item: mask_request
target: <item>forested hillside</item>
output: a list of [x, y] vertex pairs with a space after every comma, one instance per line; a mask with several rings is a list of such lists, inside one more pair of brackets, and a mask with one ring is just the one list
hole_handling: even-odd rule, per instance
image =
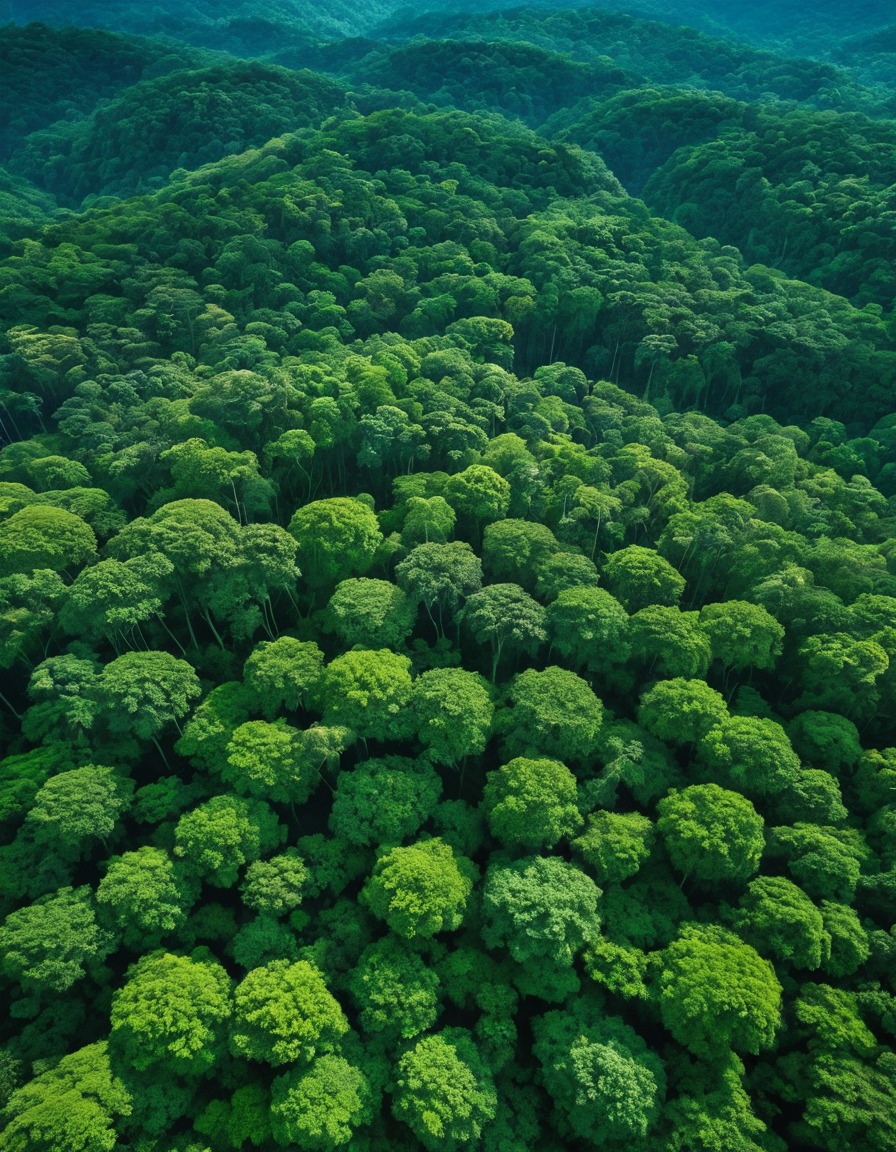
[[399, 5], [12, 3], [0, 37], [0, 989], [0, 1149], [22, 1152], [876, 1152], [896, 1148], [896, 111], [885, 6], [684, 4], [656, 5], [399, 10]]

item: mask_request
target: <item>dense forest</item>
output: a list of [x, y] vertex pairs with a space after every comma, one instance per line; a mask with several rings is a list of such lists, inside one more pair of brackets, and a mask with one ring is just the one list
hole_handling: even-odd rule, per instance
[[5, 0], [0, 36], [0, 989], [0, 1148], [14, 1152], [885, 1152], [896, 1146], [896, 22], [885, 3], [608, 0], [590, 5], [186, 0], [114, 6], [102, 0]]

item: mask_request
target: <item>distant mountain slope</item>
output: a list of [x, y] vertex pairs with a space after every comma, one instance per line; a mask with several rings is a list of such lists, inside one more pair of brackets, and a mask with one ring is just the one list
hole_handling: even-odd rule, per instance
[[175, 168], [194, 168], [264, 142], [280, 134], [319, 124], [345, 103], [344, 91], [325, 77], [309, 72], [294, 72], [257, 61], [234, 62], [183, 72], [136, 84], [83, 120], [34, 134], [15, 160], [17, 168], [41, 186], [75, 204], [90, 193], [125, 195], [161, 184]]
[[[826, 55], [836, 50], [844, 37], [870, 33], [893, 22], [892, 6], [877, 0], [852, 0], [848, 5], [838, 0], [812, 0], [811, 5], [802, 0], [754, 0], [749, 5], [732, 0], [678, 0], [673, 4], [660, 0], [593, 0], [589, 3], [571, 3], [567, 0], [532, 0], [532, 6], [549, 10], [577, 7], [649, 17], [670, 24], [686, 24], [716, 36], [735, 37], [767, 48], [782, 49], [797, 55]], [[480, 13], [516, 7], [512, 0], [428, 0], [427, 9], [432, 11]], [[404, 16], [413, 10], [406, 5], [399, 16]]]
[[532, 45], [496, 41], [449, 40], [417, 42], [375, 52], [350, 71], [352, 78], [387, 88], [411, 91], [421, 98], [472, 109], [485, 107], [538, 124], [556, 110], [584, 98], [609, 96], [636, 82], [608, 59], [583, 63]]
[[0, 17], [22, 23], [38, 19], [54, 25], [77, 24], [148, 34], [166, 34], [198, 43], [206, 43], [231, 22], [263, 20], [282, 25], [303, 25], [319, 33], [331, 35], [350, 35], [366, 29], [389, 16], [398, 6], [388, 0], [330, 0], [323, 6], [308, 0], [230, 0], [226, 4], [213, 0], [155, 0], [151, 5], [114, 3], [108, 0], [5, 0], [0, 5]]
[[40, 23], [23, 27], [7, 26], [0, 29], [0, 155], [8, 155], [30, 133], [65, 117], [89, 112], [99, 100], [113, 95], [143, 78], [188, 65], [197, 59], [195, 53], [144, 40], [125, 37], [98, 30], [78, 28], [55, 29]]
[[688, 27], [669, 28], [669, 24], [591, 7], [546, 11], [534, 4], [493, 12], [402, 13], [378, 29], [382, 37], [398, 39], [506, 40], [529, 43], [583, 62], [609, 57], [618, 67], [649, 79], [653, 83], [713, 89], [746, 101], [772, 96], [841, 109], [867, 106], [881, 98], [864, 90], [850, 74], [830, 63], [780, 55], [740, 43], [722, 40]]

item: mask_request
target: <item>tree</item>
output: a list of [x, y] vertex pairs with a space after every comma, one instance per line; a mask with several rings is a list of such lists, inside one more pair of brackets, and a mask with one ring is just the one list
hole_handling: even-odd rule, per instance
[[399, 1059], [396, 1071], [392, 1110], [395, 1117], [407, 1124], [419, 1141], [429, 1150], [451, 1150], [478, 1142], [485, 1124], [496, 1115], [497, 1099], [493, 1081], [469, 1034], [461, 1029], [446, 1029], [439, 1033], [422, 1038]]
[[160, 952], [145, 955], [129, 969], [126, 982], [112, 997], [110, 1042], [129, 1064], [139, 1071], [159, 1069], [190, 1077], [205, 1075], [225, 1053], [227, 1028], [231, 1015], [231, 982], [224, 969], [211, 959], [197, 959]]
[[36, 504], [22, 509], [0, 523], [0, 576], [8, 576], [15, 573], [31, 573], [38, 569], [47, 569], [72, 577], [75, 570], [96, 555], [96, 536], [90, 527], [79, 517], [60, 508]]
[[490, 645], [492, 654], [491, 681], [495, 681], [500, 660], [505, 648], [513, 648], [533, 655], [547, 638], [544, 609], [530, 596], [515, 584], [493, 584], [469, 597], [464, 609], [464, 621], [477, 643]]
[[744, 1065], [733, 1053], [710, 1064], [703, 1062], [695, 1063], [689, 1060], [682, 1067], [679, 1077], [680, 1095], [668, 1102], [664, 1112], [664, 1121], [658, 1136], [657, 1145], [672, 1152], [756, 1152], [770, 1152], [780, 1146], [771, 1142], [765, 1125], [754, 1113], [751, 1099], [743, 1087]]
[[773, 796], [785, 789], [800, 770], [800, 762], [793, 750], [783, 728], [777, 723], [769, 719], [747, 716], [730, 716], [708, 730], [699, 747], [700, 756], [711, 770], [732, 786], [748, 795], [763, 797]]
[[560, 549], [559, 542], [547, 526], [534, 522], [517, 519], [510, 519], [491, 524], [484, 530], [482, 556], [485, 570], [492, 580], [514, 582], [530, 590], [534, 590], [537, 575], [546, 560]]
[[868, 859], [869, 853], [862, 834], [854, 828], [835, 828], [797, 822], [793, 827], [780, 827], [772, 830], [769, 837], [769, 854], [776, 856], [783, 856], [793, 877], [812, 898], [847, 903], [853, 899], [863, 864]]
[[464, 522], [471, 526], [478, 537], [484, 524], [490, 524], [506, 516], [510, 501], [510, 484], [501, 476], [487, 465], [475, 464], [451, 476], [446, 484], [444, 497]]
[[175, 828], [174, 855], [185, 860], [188, 870], [216, 887], [229, 888], [235, 884], [241, 865], [256, 861], [262, 853], [279, 845], [283, 830], [270, 808], [260, 801], [249, 801], [230, 796], [216, 796], [183, 815]]
[[456, 521], [456, 514], [450, 504], [441, 496], [424, 497], [410, 496], [406, 503], [406, 511], [401, 532], [401, 541], [403, 546], [410, 549], [419, 544], [446, 543], [453, 533]]
[[230, 1031], [230, 1049], [235, 1056], [266, 1063], [276, 1067], [286, 1064], [308, 1064], [319, 1054], [332, 1050], [348, 1029], [348, 1024], [338, 1003], [329, 992], [321, 974], [310, 964], [304, 961], [278, 960], [250, 971], [235, 989], [233, 1019]]
[[722, 603], [707, 604], [700, 610], [700, 624], [710, 641], [713, 659], [737, 673], [742, 673], [751, 668], [772, 669], [781, 652], [785, 635], [783, 626], [762, 606], [744, 601], [729, 600]]
[[795, 749], [803, 761], [837, 775], [845, 768], [853, 769], [861, 758], [863, 753], [860, 735], [855, 725], [845, 717], [834, 713], [819, 711], [808, 711], [801, 713], [787, 725], [787, 733]]
[[79, 757], [73, 748], [64, 744], [49, 744], [26, 752], [5, 757], [0, 763], [0, 823], [9, 827], [20, 822], [30, 809], [39, 790], [50, 776], [72, 769]]
[[161, 556], [172, 568], [172, 588], [180, 601], [192, 645], [197, 645], [193, 624], [193, 611], [197, 608], [212, 627], [211, 602], [239, 569], [243, 560], [240, 524], [215, 502], [199, 499], [182, 499], [165, 504], [149, 517], [132, 520], [111, 541], [107, 550], [114, 559]]
[[298, 562], [311, 588], [318, 589], [355, 575], [361, 575], [369, 569], [383, 538], [375, 515], [366, 504], [353, 498], [337, 497], [308, 503], [295, 512], [288, 529], [298, 542]]
[[861, 1016], [854, 994], [822, 984], [805, 984], [794, 1003], [796, 1048], [780, 1060], [780, 1091], [786, 1103], [800, 1102], [799, 1118], [790, 1125], [790, 1135], [803, 1143], [811, 1143], [827, 1152], [847, 1152], [858, 1147], [887, 1147], [896, 1137], [891, 1106], [894, 1084], [892, 1052], [880, 1048]]
[[492, 834], [506, 847], [528, 849], [551, 848], [561, 839], [575, 833], [582, 823], [577, 804], [576, 779], [566, 766], [554, 760], [517, 758], [487, 775], [483, 801]]
[[480, 675], [460, 668], [426, 670], [415, 680], [410, 706], [411, 724], [429, 756], [435, 764], [456, 765], [470, 755], [477, 756], [484, 751], [491, 732], [494, 709], [488, 686]]
[[194, 437], [174, 445], [161, 454], [159, 459], [170, 467], [172, 488], [163, 490], [162, 499], [201, 498], [212, 500], [224, 505], [232, 505], [238, 518], [262, 515], [269, 512], [274, 490], [270, 482], [259, 474], [257, 457], [251, 452], [230, 452], [220, 447], [210, 445], [200, 438]]
[[773, 1043], [780, 1020], [782, 990], [771, 964], [731, 933], [716, 925], [691, 924], [683, 926], [678, 936], [662, 953], [658, 992], [662, 1021], [674, 1038], [697, 1057], [710, 1061], [723, 1059], [731, 1050], [756, 1054]]
[[824, 972], [833, 977], [840, 978], [853, 975], [865, 964], [871, 953], [869, 937], [855, 910], [845, 904], [823, 900], [820, 907], [824, 930], [829, 939], [829, 949], [822, 959], [821, 966]]
[[676, 679], [701, 679], [705, 677], [711, 661], [711, 650], [708, 640], [699, 627], [699, 615], [695, 612], [681, 612], [678, 608], [651, 605], [635, 613], [629, 623], [629, 637], [633, 657], [646, 667], [648, 676], [656, 675], [661, 678]]
[[227, 933], [230, 937], [225, 950], [241, 968], [250, 972], [277, 961], [295, 961], [299, 954], [298, 943], [293, 927], [264, 912], [243, 924], [235, 934]]
[[762, 954], [770, 954], [777, 960], [792, 964], [797, 969], [817, 970], [829, 950], [830, 940], [825, 930], [821, 913], [803, 891], [785, 877], [760, 876], [752, 881], [740, 901], [737, 922], [738, 929]]
[[412, 688], [410, 659], [385, 649], [375, 651], [354, 650], [336, 658], [327, 667], [323, 675], [320, 691], [325, 706], [324, 719], [327, 724], [348, 727], [360, 737], [384, 741], [401, 738], [406, 722], [405, 711], [411, 699]]
[[189, 910], [196, 897], [196, 891], [187, 883], [165, 851], [150, 845], [111, 858], [95, 893], [101, 920], [118, 935], [126, 948], [135, 952], [158, 947], [164, 937], [180, 929], [186, 921]]
[[685, 589], [686, 581], [667, 560], [651, 549], [636, 545], [631, 545], [612, 554], [607, 558], [602, 573], [613, 596], [632, 614], [650, 605], [674, 606], [678, 604]]
[[528, 857], [509, 864], [498, 862], [489, 866], [483, 891], [484, 941], [489, 948], [506, 947], [514, 960], [523, 965], [536, 966], [541, 963], [566, 966], [572, 964], [575, 954], [587, 943], [595, 938], [599, 929], [597, 906], [600, 891], [591, 879], [577, 868], [558, 857]]
[[301, 641], [289, 636], [283, 636], [272, 642], [261, 642], [255, 648], [244, 666], [244, 683], [267, 719], [273, 720], [280, 710], [293, 712], [306, 707], [309, 700], [313, 698], [323, 670], [323, 654], [315, 642]]
[[399, 586], [417, 603], [423, 604], [439, 637], [444, 635], [446, 613], [449, 620], [455, 617], [465, 599], [480, 589], [482, 582], [482, 567], [479, 559], [468, 544], [461, 542], [452, 542], [447, 544], [427, 543], [413, 548], [407, 558], [396, 566], [396, 576]]
[[576, 668], [587, 666], [599, 671], [611, 665], [624, 663], [628, 656], [628, 644], [627, 637], [629, 618], [621, 603], [604, 590], [594, 587], [573, 587], [561, 590], [554, 601], [548, 606], [546, 620], [552, 646]]
[[60, 624], [70, 634], [89, 640], [104, 638], [110, 640], [118, 653], [122, 647], [138, 647], [141, 634], [141, 625], [161, 615], [163, 603], [167, 596], [163, 581], [174, 571], [169, 561], [159, 554], [124, 561], [105, 559], [81, 571], [68, 590], [59, 616]]
[[70, 739], [83, 739], [84, 733], [94, 725], [98, 708], [95, 697], [99, 668], [95, 661], [81, 658], [72, 654], [67, 654], [48, 658], [36, 667], [29, 680], [28, 695], [34, 702], [23, 717], [22, 732], [31, 741], [49, 740], [66, 742]]
[[412, 423], [406, 412], [395, 405], [378, 405], [375, 414], [366, 413], [360, 420], [361, 448], [358, 454], [358, 464], [381, 472], [388, 464], [390, 472], [409, 471], [415, 459], [425, 459], [429, 452], [429, 446], [424, 443], [426, 433], [420, 425]]
[[449, 845], [436, 838], [405, 847], [396, 847], [380, 855], [373, 872], [362, 892], [362, 899], [374, 914], [385, 921], [392, 930], [404, 938], [429, 937], [444, 931], [455, 931], [460, 925], [473, 888], [474, 868], [465, 858], [456, 855]]
[[698, 744], [712, 728], [728, 717], [728, 710], [723, 696], [701, 680], [675, 679], [659, 681], [642, 695], [638, 716], [639, 723], [652, 735], [665, 742], [677, 745]]
[[225, 758], [226, 750], [235, 728], [248, 721], [253, 703], [252, 695], [248, 688], [239, 682], [229, 681], [216, 686], [196, 709], [193, 715], [184, 727], [184, 732], [174, 746], [178, 754], [193, 761], [196, 765], [211, 771], [217, 770], [221, 761]]
[[800, 681], [803, 691], [796, 704], [801, 709], [836, 711], [852, 720], [863, 721], [871, 717], [878, 708], [877, 680], [889, 669], [889, 658], [884, 648], [874, 640], [857, 640], [845, 633], [810, 636], [799, 648]]
[[0, 928], [0, 968], [6, 977], [19, 983], [26, 994], [62, 993], [83, 977], [89, 964], [102, 961], [112, 948], [112, 938], [97, 924], [91, 890], [86, 887], [63, 888], [9, 914]]
[[20, 574], [0, 578], [0, 668], [10, 669], [20, 661], [28, 664], [46, 651], [46, 641], [54, 626], [60, 607], [65, 601], [67, 590], [63, 579], [53, 571], [37, 569], [32, 575]]
[[295, 849], [291, 848], [282, 853], [264, 860], [255, 861], [247, 867], [241, 890], [243, 903], [264, 915], [277, 917], [293, 911], [300, 905], [308, 877], [307, 867]]
[[640, 813], [614, 813], [600, 811], [588, 816], [584, 833], [571, 842], [573, 850], [586, 864], [599, 884], [620, 883], [635, 874], [650, 855], [655, 839], [654, 824]]
[[595, 1148], [617, 1143], [629, 1146], [644, 1141], [658, 1118], [666, 1083], [662, 1063], [638, 1034], [618, 1017], [602, 1017], [584, 1001], [576, 1005], [576, 1012], [550, 1012], [535, 1021], [536, 1042], [533, 1051], [541, 1066], [541, 1081], [560, 1112], [563, 1126], [574, 1137]]
[[541, 670], [529, 669], [514, 677], [508, 692], [509, 707], [498, 713], [496, 726], [502, 734], [505, 753], [512, 755], [530, 755], [538, 753], [566, 761], [584, 761], [593, 756], [598, 746], [604, 707], [587, 684], [573, 672], [554, 666]]
[[748, 799], [738, 793], [729, 791], [714, 784], [693, 785], [680, 791], [673, 789], [658, 805], [659, 818], [656, 826], [675, 869], [684, 876], [708, 884], [744, 882], [758, 867], [765, 845], [763, 820]]
[[355, 1130], [369, 1121], [373, 1111], [374, 1099], [370, 1084], [362, 1071], [339, 1055], [325, 1054], [308, 1069], [293, 1069], [274, 1081], [271, 1099], [271, 1125], [275, 1141], [282, 1147], [294, 1146], [309, 1152], [327, 1152], [350, 1143]]
[[370, 649], [401, 648], [411, 631], [416, 617], [416, 607], [402, 590], [387, 581], [366, 579], [343, 580], [337, 587], [325, 610], [325, 627], [336, 634], [346, 646]]
[[349, 990], [359, 1010], [359, 1022], [364, 1031], [388, 1039], [410, 1039], [432, 1027], [440, 1013], [440, 981], [438, 975], [410, 945], [392, 935], [388, 935], [365, 949], [349, 978]]
[[320, 776], [315, 763], [309, 759], [303, 746], [303, 733], [281, 719], [273, 722], [249, 721], [235, 730], [227, 746], [225, 763], [219, 769], [223, 779], [234, 787], [237, 792], [260, 799], [293, 804], [305, 804], [320, 782]]
[[88, 765], [58, 773], [46, 781], [38, 791], [26, 821], [34, 829], [35, 843], [76, 861], [95, 839], [107, 845], [121, 817], [130, 805], [133, 792], [133, 783], [111, 768]]
[[132, 733], [140, 739], [155, 739], [170, 724], [176, 724], [189, 712], [190, 702], [201, 694], [199, 679], [191, 665], [164, 652], [128, 652], [104, 667], [97, 686], [97, 698], [101, 714], [113, 732]]
[[43, 1070], [32, 1081], [13, 1092], [2, 1113], [4, 1121], [4, 1145], [12, 1152], [112, 1152], [118, 1143], [117, 1125], [131, 1115], [133, 1108], [132, 1097], [121, 1079], [112, 1071], [105, 1042], [90, 1045], [63, 1056], [55, 1067]]
[[395, 756], [368, 760], [356, 766], [353, 771], [341, 774], [336, 790], [329, 825], [331, 832], [346, 842], [371, 847], [398, 844], [418, 831], [434, 811], [442, 790], [441, 780], [427, 764]]

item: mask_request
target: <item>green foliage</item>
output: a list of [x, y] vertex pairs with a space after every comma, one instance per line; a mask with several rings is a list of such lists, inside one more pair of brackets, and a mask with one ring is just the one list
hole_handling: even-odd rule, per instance
[[284, 636], [272, 642], [261, 642], [253, 651], [244, 668], [244, 681], [268, 719], [273, 719], [279, 710], [295, 712], [313, 697], [323, 669], [323, 655], [316, 644]]
[[743, 882], [757, 869], [765, 846], [764, 822], [748, 799], [738, 793], [726, 790], [714, 784], [690, 786], [681, 791], [673, 790], [659, 803], [657, 828], [674, 868], [686, 878], [692, 877], [702, 883]]
[[385, 649], [366, 651], [357, 649], [340, 655], [326, 667], [321, 684], [321, 691], [326, 702], [324, 717], [326, 723], [346, 727], [364, 739], [388, 740], [393, 734], [400, 734], [405, 711], [411, 699], [412, 689], [409, 659]]
[[146, 946], [157, 946], [164, 937], [180, 929], [186, 921], [189, 909], [195, 898], [195, 893], [185, 881], [166, 852], [148, 845], [109, 860], [105, 874], [97, 887], [96, 898], [101, 917], [105, 917], [127, 948], [135, 952]]
[[256, 861], [261, 854], [280, 844], [282, 829], [270, 808], [262, 802], [224, 795], [214, 797], [183, 815], [176, 825], [174, 855], [184, 860], [189, 870], [215, 886], [229, 888], [235, 884], [241, 865]]
[[649, 1051], [643, 1040], [618, 1017], [600, 1018], [588, 1012], [586, 1003], [580, 1016], [560, 1012], [550, 1012], [536, 1021], [535, 1054], [542, 1066], [541, 1076], [545, 1087], [573, 1135], [595, 1146], [616, 1142], [643, 1141], [656, 1120], [665, 1086], [665, 1077], [661, 1061]]
[[[89, 193], [128, 195], [163, 183], [174, 168], [193, 168], [262, 143], [283, 132], [318, 123], [342, 104], [342, 94], [334, 84], [310, 73], [298, 73], [253, 61], [235, 61], [188, 72], [177, 71], [135, 84], [100, 107], [86, 120], [31, 136], [24, 157], [24, 170], [54, 193], [76, 203]], [[176, 115], [178, 132], [172, 134], [168, 127]]]
[[351, 976], [349, 989], [359, 1009], [359, 1021], [365, 1032], [391, 1038], [409, 1039], [431, 1028], [440, 1012], [440, 979], [420, 955], [391, 934], [366, 948]]
[[243, 902], [249, 907], [267, 915], [280, 916], [292, 911], [300, 905], [308, 876], [304, 862], [295, 850], [291, 848], [282, 853], [264, 860], [258, 860], [248, 866], [241, 889]]
[[370, 1119], [373, 1102], [371, 1087], [363, 1072], [341, 1056], [333, 1054], [320, 1057], [308, 1070], [292, 1070], [274, 1080], [271, 1104], [271, 1125], [275, 1141], [282, 1147], [296, 1146], [309, 1152], [325, 1152], [349, 1144], [356, 1128]]
[[638, 717], [641, 725], [649, 732], [661, 740], [674, 744], [698, 744], [712, 728], [726, 719], [728, 713], [724, 697], [703, 681], [678, 678], [658, 682], [642, 696]]
[[496, 726], [503, 736], [503, 747], [508, 755], [521, 755], [539, 753], [575, 762], [588, 760], [597, 750], [604, 709], [586, 682], [570, 671], [554, 666], [540, 670], [530, 669], [513, 678], [508, 693], [508, 708], [498, 713]]
[[659, 982], [659, 1003], [664, 1025], [678, 1041], [696, 1056], [709, 1060], [723, 1056], [730, 1050], [755, 1054], [772, 1044], [780, 1021], [782, 990], [771, 964], [761, 958], [755, 950], [721, 927], [687, 924], [665, 951]]
[[117, 1143], [116, 1123], [132, 1113], [132, 1099], [124, 1083], [112, 1070], [104, 1041], [80, 1049], [63, 1057], [55, 1067], [44, 1071], [33, 1080], [13, 1093], [3, 1112], [5, 1123], [4, 1144], [16, 1152], [111, 1152]]
[[339, 497], [312, 502], [299, 509], [290, 520], [289, 530], [298, 542], [298, 562], [307, 580], [315, 588], [325, 586], [354, 575], [362, 574], [368, 570], [382, 541], [382, 537], [374, 514], [366, 505], [355, 499]]
[[654, 825], [648, 818], [636, 812], [626, 813], [597, 812], [588, 816], [584, 833], [571, 842], [574, 852], [582, 858], [599, 883], [619, 883], [635, 874], [650, 855], [655, 839]]
[[830, 945], [821, 914], [802, 890], [784, 877], [758, 877], [750, 883], [740, 902], [739, 926], [742, 933], [761, 951], [798, 968], [817, 969]]
[[478, 644], [489, 644], [492, 652], [491, 680], [495, 681], [499, 664], [505, 647], [533, 655], [547, 638], [545, 627], [545, 613], [541, 606], [518, 586], [513, 584], [493, 584], [470, 596], [464, 608], [464, 621]]
[[295, 803], [305, 803], [319, 783], [317, 767], [307, 754], [302, 733], [282, 720], [272, 722], [253, 720], [241, 725], [234, 731], [226, 750], [226, 762], [221, 768], [221, 776], [238, 792], [263, 799]]
[[138, 1070], [161, 1067], [189, 1077], [207, 1073], [222, 1055], [226, 1040], [226, 1028], [231, 1015], [231, 983], [224, 969], [213, 961], [157, 952], [146, 955], [129, 970], [127, 982], [114, 994], [111, 1011], [111, 1040], [129, 1064]]
[[252, 969], [235, 989], [233, 1019], [230, 1031], [230, 1046], [234, 1055], [278, 1066], [285, 1064], [310, 1064], [316, 1054], [329, 1051], [349, 1028], [338, 1002], [329, 993], [322, 977], [311, 965], [301, 960], [293, 964], [283, 960]]
[[609, 556], [603, 574], [611, 592], [629, 612], [633, 613], [652, 604], [670, 606], [678, 605], [685, 587], [685, 580], [667, 561], [653, 550], [639, 546], [632, 545]]
[[129, 806], [133, 789], [132, 782], [109, 767], [86, 766], [57, 773], [44, 783], [36, 793], [27, 818], [27, 825], [33, 829], [36, 844], [76, 860], [98, 838], [105, 846], [118, 825], [119, 819]]
[[749, 795], [768, 796], [784, 789], [800, 768], [799, 760], [792, 748], [786, 734], [779, 724], [769, 719], [749, 716], [731, 716], [723, 720], [707, 732], [700, 746], [700, 752], [710, 769], [722, 775], [725, 780]]
[[201, 688], [194, 670], [186, 661], [179, 660], [164, 652], [131, 652], [119, 657], [104, 668], [99, 679], [97, 693], [100, 712], [113, 732], [132, 733], [140, 739], [153, 739], [168, 725], [182, 719], [190, 709], [190, 701], [201, 695]]
[[441, 781], [429, 765], [394, 756], [386, 758], [364, 761], [349, 772], [342, 773], [337, 784], [329, 825], [333, 833], [345, 842], [372, 847], [397, 844], [414, 835], [432, 814], [442, 791]]
[[[20, 1152], [226, 1152], [230, 1149], [642, 1149], [646, 1152], [850, 1152], [894, 1145], [893, 905], [896, 892], [896, 594], [892, 203], [894, 76], [881, 6], [763, 0], [749, 9], [638, 0], [640, 16], [552, 6], [413, 14], [386, 3], [190, 5], [14, 0], [0, 46], [0, 506], [0, 970], [9, 1002], [0, 1054], [1, 1141]], [[74, 20], [142, 31], [153, 40], [65, 27]]]
[[487, 685], [479, 675], [463, 669], [435, 668], [423, 673], [414, 683], [410, 709], [415, 730], [429, 757], [437, 764], [455, 765], [471, 755], [479, 755], [484, 751], [491, 731], [494, 709]]
[[96, 555], [96, 538], [90, 527], [79, 517], [62, 509], [45, 506], [35, 505], [23, 509], [0, 523], [0, 575], [7, 576], [14, 573], [28, 574], [40, 569], [48, 569], [71, 577], [82, 564]]
[[542, 962], [569, 965], [582, 946], [595, 938], [599, 927], [597, 904], [600, 891], [589, 877], [558, 857], [530, 857], [511, 864], [496, 863], [491, 866], [486, 877], [483, 895], [484, 922], [483, 937], [490, 948], [505, 947], [518, 963], [525, 964]]
[[483, 801], [492, 834], [506, 847], [528, 849], [551, 848], [561, 839], [572, 835], [580, 827], [581, 819], [577, 806], [576, 779], [561, 762], [544, 759], [530, 759], [519, 757], [488, 775]]
[[460, 1029], [448, 1029], [421, 1039], [400, 1058], [396, 1071], [393, 1114], [407, 1125], [426, 1149], [453, 1149], [479, 1140], [484, 1124], [495, 1116], [497, 1100], [493, 1081], [469, 1034]]
[[547, 609], [547, 624], [552, 645], [562, 656], [576, 667], [587, 666], [601, 670], [614, 662], [624, 662], [628, 654], [626, 639], [628, 616], [619, 602], [602, 588], [582, 586], [562, 589]]
[[0, 927], [0, 962], [4, 976], [17, 982], [26, 993], [62, 993], [85, 975], [86, 966], [105, 958], [113, 943], [97, 922], [89, 888], [82, 887], [61, 889], [9, 914]]
[[334, 632], [346, 646], [371, 649], [386, 648], [400, 648], [411, 631], [415, 616], [414, 605], [400, 589], [387, 581], [367, 579], [344, 580], [338, 585], [326, 608], [328, 630]]
[[455, 854], [449, 845], [436, 838], [405, 847], [393, 848], [378, 857], [376, 865], [363, 893], [363, 898], [373, 914], [384, 920], [393, 931], [404, 938], [428, 937], [444, 931], [454, 931], [460, 926], [472, 889], [475, 870], [468, 860]]
[[751, 668], [768, 669], [773, 666], [782, 649], [785, 631], [779, 622], [762, 606], [740, 601], [728, 601], [721, 604], [707, 604], [701, 611], [700, 622], [710, 641], [713, 657], [725, 667], [741, 673]]

